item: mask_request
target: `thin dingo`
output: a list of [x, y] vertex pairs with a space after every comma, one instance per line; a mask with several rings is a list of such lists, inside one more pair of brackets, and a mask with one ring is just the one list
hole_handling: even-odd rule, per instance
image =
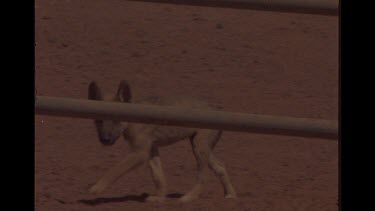
[[[192, 189], [178, 200], [186, 202], [199, 198], [200, 193], [207, 174], [207, 169], [210, 168], [220, 180], [224, 189], [225, 198], [236, 198], [236, 194], [229, 178], [225, 167], [214, 155], [212, 151], [214, 147], [220, 138], [222, 131], [214, 130], [155, 125], [113, 121], [111, 120], [94, 120], [100, 141], [104, 145], [112, 145], [120, 137], [121, 133], [128, 142], [132, 152], [123, 160], [111, 169], [94, 185], [90, 189], [91, 193], [98, 194], [102, 192], [111, 184], [121, 176], [144, 163], [148, 162], [156, 188], [156, 194], [148, 197], [146, 201], [164, 201], [167, 191], [166, 183], [158, 151], [158, 147], [172, 144], [189, 137], [197, 164], [197, 180]], [[96, 82], [90, 82], [88, 93], [88, 98], [92, 100], [101, 100], [127, 103], [131, 103], [131, 90], [129, 85], [125, 80], [121, 81], [116, 94], [113, 96], [104, 96]], [[142, 104], [149, 104], [165, 106], [175, 106], [202, 109], [209, 109], [213, 107], [204, 102], [196, 100], [183, 98], [161, 98], [155, 97], [135, 102]]]

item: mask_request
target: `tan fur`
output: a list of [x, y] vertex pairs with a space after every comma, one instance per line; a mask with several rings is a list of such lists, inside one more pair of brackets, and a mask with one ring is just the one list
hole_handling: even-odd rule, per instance
[[[103, 192], [108, 186], [114, 182], [121, 176], [142, 164], [148, 162], [156, 189], [156, 194], [147, 198], [148, 201], [164, 201], [167, 191], [167, 186], [158, 151], [159, 147], [169, 145], [181, 140], [189, 138], [196, 159], [198, 172], [196, 182], [192, 189], [185, 195], [178, 200], [183, 202], [187, 202], [200, 197], [199, 196], [202, 188], [207, 176], [207, 171], [209, 167], [217, 176], [220, 180], [223, 186], [226, 198], [235, 198], [236, 194], [227, 173], [224, 165], [214, 156], [212, 151], [220, 137], [221, 131], [214, 130], [167, 126], [132, 123], [123, 123], [118, 127], [123, 127], [123, 136], [128, 142], [132, 152], [123, 160], [111, 169], [94, 185], [90, 188], [90, 192], [96, 194]], [[204, 102], [197, 100], [178, 97], [174, 98], [163, 98], [153, 97], [135, 102], [141, 104], [149, 104], [165, 106], [174, 106], [205, 109], [212, 109], [213, 107]], [[115, 96], [113, 97], [105, 97], [101, 100], [113, 101], [117, 101], [123, 97]], [[122, 84], [127, 84], [123, 80]], [[121, 84], [118, 90], [121, 90]]]

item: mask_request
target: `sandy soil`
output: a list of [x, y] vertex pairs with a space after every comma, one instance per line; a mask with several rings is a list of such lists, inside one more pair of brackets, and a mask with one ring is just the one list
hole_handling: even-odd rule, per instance
[[[88, 82], [95, 79], [107, 90], [115, 90], [121, 78], [130, 81], [136, 98], [153, 95], [187, 95], [203, 99], [222, 106], [229, 111], [330, 119], [337, 120], [338, 106], [338, 17], [189, 6], [180, 6], [119, 0], [58, 0], [36, 0], [36, 87], [38, 95], [80, 98], [86, 98]], [[71, 211], [86, 210], [240, 210], [338, 210], [338, 142], [321, 139], [225, 132], [215, 150], [216, 154], [226, 165], [239, 196], [238, 200], [224, 200], [221, 185], [212, 173], [201, 199], [188, 204], [177, 204], [177, 198], [188, 191], [194, 182], [195, 172], [195, 162], [188, 142], [184, 141], [161, 149], [161, 155], [169, 185], [169, 198], [165, 204], [143, 203], [144, 196], [153, 192], [154, 188], [147, 167], [143, 166], [122, 178], [101, 195], [94, 196], [87, 193], [87, 189], [107, 170], [127, 154], [128, 148], [124, 141], [120, 140], [112, 147], [100, 146], [91, 120], [36, 115], [35, 134], [35, 198], [36, 210], [67, 210]]]

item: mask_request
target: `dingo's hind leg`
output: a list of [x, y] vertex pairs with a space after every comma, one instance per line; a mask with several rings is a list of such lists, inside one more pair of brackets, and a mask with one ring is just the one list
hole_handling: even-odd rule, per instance
[[195, 136], [191, 138], [191, 143], [193, 150], [197, 163], [197, 177], [196, 182], [192, 189], [185, 195], [179, 200], [183, 202], [187, 202], [199, 198], [202, 189], [207, 176], [208, 164], [208, 158], [211, 151], [210, 143], [212, 143], [217, 136], [217, 132], [210, 130], [200, 130]]
[[223, 186], [224, 190], [225, 198], [237, 198], [236, 193], [229, 178], [228, 174], [224, 165], [215, 157], [213, 153], [212, 152], [209, 156], [208, 160], [209, 166], [213, 171], [215, 174], [219, 179]]
[[222, 162], [219, 161], [213, 153], [213, 150], [215, 146], [221, 137], [222, 133], [220, 130], [217, 134], [216, 138], [214, 138], [210, 144], [211, 148], [210, 153], [208, 159], [208, 164], [210, 168], [215, 174], [219, 179], [224, 189], [225, 198], [236, 198], [237, 196], [229, 177], [225, 166]]

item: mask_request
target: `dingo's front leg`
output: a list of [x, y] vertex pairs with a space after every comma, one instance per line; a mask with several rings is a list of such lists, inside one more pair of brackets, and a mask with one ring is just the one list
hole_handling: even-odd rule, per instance
[[148, 157], [149, 152], [145, 151], [138, 151], [130, 154], [122, 161], [115, 166], [111, 169], [94, 185], [90, 188], [89, 192], [95, 194], [99, 194], [103, 192], [109, 185], [116, 181], [119, 177], [133, 169], [137, 167], [146, 161]]
[[156, 194], [148, 197], [146, 201], [154, 201], [161, 202], [165, 200], [165, 196], [167, 191], [166, 184], [166, 182], [159, 155], [157, 146], [153, 146], [151, 152], [151, 156], [149, 161], [149, 165], [151, 170], [151, 172], [156, 189]]

